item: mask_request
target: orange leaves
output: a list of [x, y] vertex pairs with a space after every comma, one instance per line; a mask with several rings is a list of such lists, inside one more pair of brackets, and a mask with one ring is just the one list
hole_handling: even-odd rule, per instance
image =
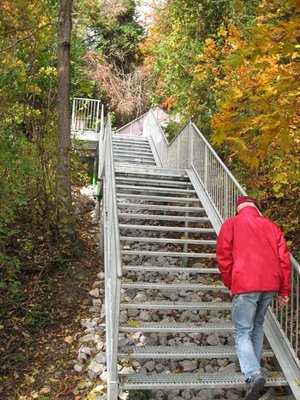
[[161, 105], [162, 108], [167, 110], [169, 113], [172, 109], [172, 107], [174, 103], [176, 100], [177, 99], [171, 96], [167, 98]]
[[[257, 21], [257, 26], [251, 31], [252, 36], [244, 40], [233, 27], [227, 29], [227, 37], [222, 29], [220, 36], [225, 39], [220, 53], [223, 60], [219, 66], [220, 75], [215, 79], [214, 90], [218, 97], [219, 112], [212, 117], [211, 125], [214, 130], [212, 140], [216, 145], [224, 144], [229, 158], [242, 163], [245, 171], [249, 170], [248, 184], [267, 198], [273, 197], [284, 201], [292, 196], [294, 200], [293, 205], [289, 210], [289, 216], [298, 212], [299, 202], [300, 160], [300, 124], [299, 67], [300, 47], [296, 45], [296, 40], [299, 35], [299, 29], [296, 25], [300, 10], [292, 7], [292, 0], [282, 2], [282, 6], [274, 8], [275, 1], [262, 2], [261, 15]], [[202, 68], [204, 58], [202, 55]], [[251, 179], [251, 173], [255, 178]]]

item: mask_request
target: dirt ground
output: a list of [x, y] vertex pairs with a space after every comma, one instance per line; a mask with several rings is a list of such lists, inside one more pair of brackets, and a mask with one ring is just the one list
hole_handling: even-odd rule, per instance
[[[35, 322], [36, 331], [32, 333], [22, 329], [22, 323], [21, 318], [12, 317], [10, 321], [10, 332], [7, 327], [2, 325], [0, 343], [0, 399], [11, 400], [29, 400], [33, 399], [44, 400], [80, 400], [86, 398], [87, 393], [92, 390], [81, 383], [82, 377], [73, 370], [73, 361], [77, 356], [80, 345], [78, 341], [83, 332], [81, 325], [81, 320], [90, 316], [88, 310], [92, 304], [88, 293], [102, 268], [101, 261], [96, 246], [96, 237], [90, 230], [95, 229], [91, 217], [91, 204], [80, 217], [79, 237], [81, 242], [81, 255], [77, 260], [69, 263], [66, 268], [55, 270], [39, 281], [38, 285], [47, 285], [47, 291], [43, 293], [43, 298], [37, 299], [38, 293], [33, 294], [32, 299], [47, 311], [47, 322], [39, 329], [40, 320]], [[35, 291], [33, 279], [28, 277], [27, 285], [23, 283], [25, 292]], [[79, 394], [74, 391], [78, 384], [81, 389]], [[13, 318], [19, 319], [14, 325]], [[41, 312], [39, 318], [44, 317]]]

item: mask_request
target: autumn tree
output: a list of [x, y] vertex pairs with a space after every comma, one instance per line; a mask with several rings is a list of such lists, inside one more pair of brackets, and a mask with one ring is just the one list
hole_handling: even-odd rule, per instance
[[299, 237], [299, 191], [300, 171], [299, 98], [298, 94], [299, 86], [299, 32], [298, 25], [300, 8], [298, 1], [288, 0], [280, 3], [274, 0], [261, 2], [256, 26], [251, 29], [251, 35], [246, 36], [237, 26], [231, 23], [219, 30], [219, 34], [223, 39], [221, 43], [207, 38], [205, 49], [198, 57], [199, 62], [196, 71], [199, 80], [205, 79], [209, 76], [213, 82], [213, 89], [218, 99], [219, 112], [212, 117], [212, 126], [214, 130], [213, 141], [216, 145], [223, 146], [226, 158], [250, 189], [254, 191], [265, 204], [266, 212], [279, 222], [296, 248], [300, 248], [296, 238]]
[[83, 63], [83, 71], [90, 77], [90, 81], [94, 83], [95, 96], [100, 99], [115, 113], [117, 125], [121, 125], [141, 114], [148, 108], [147, 87], [149, 79], [149, 75], [146, 70], [140, 67], [141, 60], [139, 46], [144, 37], [144, 30], [136, 19], [136, 2], [132, 0], [128, 1], [122, 0], [93, 0], [92, 7], [86, 5], [86, 1], [75, 4], [75, 21], [78, 14], [78, 23], [74, 28], [76, 44], [84, 50], [82, 59]]
[[262, 200], [266, 215], [271, 216], [280, 224], [295, 248], [299, 248], [299, 216], [297, 210], [299, 206], [299, 100], [298, 92], [299, 72], [299, 0], [271, 1], [205, 1], [201, 2], [175, 0], [166, 4], [157, 11], [147, 39], [143, 47], [145, 66], [152, 74], [154, 81], [150, 97], [170, 111], [181, 116], [182, 121], [191, 116], [204, 133], [211, 137], [220, 154], [247, 189]]
[[142, 48], [145, 56], [145, 67], [152, 71], [154, 83], [151, 95], [153, 100], [168, 110], [181, 116], [183, 121], [190, 117], [197, 123], [203, 132], [207, 134], [211, 133], [210, 121], [212, 116], [218, 109], [216, 103], [217, 98], [212, 88], [212, 82], [209, 78], [205, 80], [198, 79], [195, 69], [198, 64], [197, 57], [201, 53], [207, 38], [221, 39], [218, 35], [218, 28], [224, 24], [225, 19], [234, 19], [246, 29], [247, 25], [251, 23], [255, 13], [255, 7], [257, 1], [247, 1], [247, 10], [241, 13], [237, 9], [240, 5], [238, 1], [219, 1], [211, 0], [200, 1], [173, 0], [155, 11], [154, 24], [150, 26], [148, 38]]

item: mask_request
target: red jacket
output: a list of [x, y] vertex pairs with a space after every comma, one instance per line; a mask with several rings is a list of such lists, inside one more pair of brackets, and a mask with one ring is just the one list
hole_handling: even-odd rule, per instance
[[277, 225], [270, 220], [260, 215], [256, 208], [249, 206], [245, 206], [237, 215], [225, 221], [221, 228], [217, 242], [217, 259], [224, 284], [231, 290], [232, 295], [249, 292], [258, 291], [276, 291], [282, 296], [288, 296], [290, 291], [290, 275], [291, 271], [290, 262], [290, 255], [284, 238], [281, 231]]

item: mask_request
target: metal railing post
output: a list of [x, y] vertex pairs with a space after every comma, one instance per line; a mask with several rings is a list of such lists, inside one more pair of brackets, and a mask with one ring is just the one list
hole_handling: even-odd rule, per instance
[[189, 150], [188, 165], [189, 169], [193, 163], [193, 150], [194, 152], [193, 145], [194, 142], [193, 135], [194, 137], [193, 133], [191, 120], [189, 120]]
[[204, 187], [207, 188], [208, 176], [208, 150], [206, 144], [204, 150]]

